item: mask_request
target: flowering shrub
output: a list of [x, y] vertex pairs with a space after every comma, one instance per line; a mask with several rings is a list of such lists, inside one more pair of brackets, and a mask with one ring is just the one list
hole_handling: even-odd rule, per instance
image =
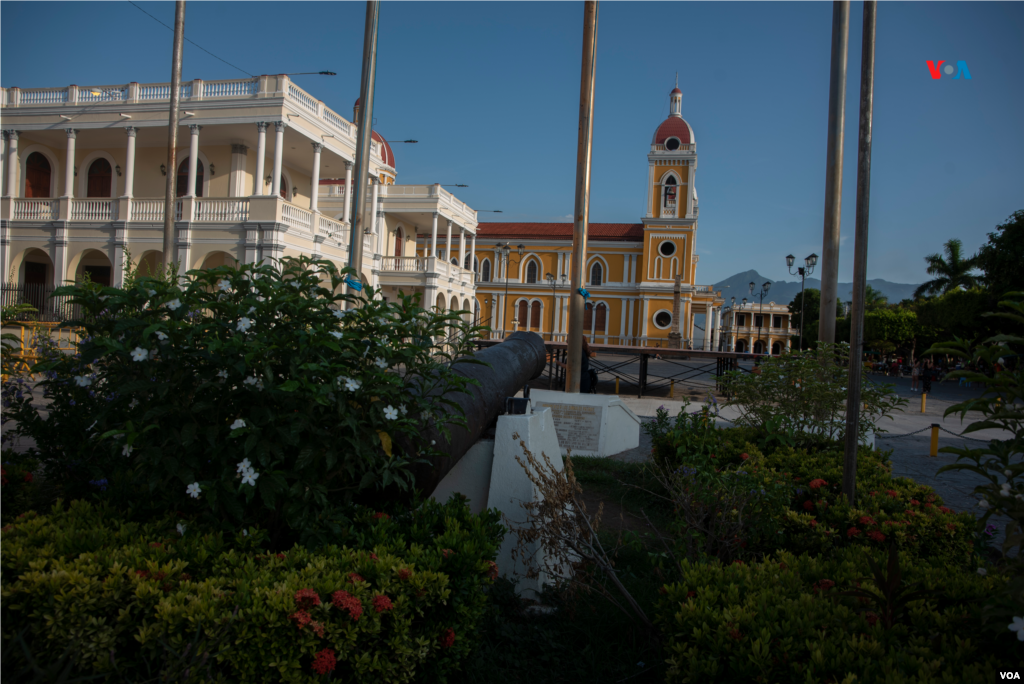
[[[1003, 626], [1003, 633], [981, 634], [982, 620], [974, 606], [1001, 588], [1005, 581], [923, 562], [908, 555], [899, 556], [903, 580], [928, 593], [929, 598], [912, 601], [890, 630], [885, 627], [871, 602], [844, 593], [853, 589], [877, 590], [871, 579], [867, 553], [861, 549], [848, 549], [831, 556], [813, 557], [783, 552], [759, 562], [726, 565], [682, 562], [681, 581], [667, 586], [656, 616], [667, 642], [670, 682], [824, 682], [883, 681], [896, 684], [937, 680], [969, 684], [995, 681], [997, 672], [1020, 659], [1017, 637]], [[880, 550], [875, 556], [884, 566], [885, 554]]]
[[[60, 288], [81, 308], [86, 336], [75, 356], [53, 354], [35, 367], [46, 376], [39, 386], [51, 409], [48, 421], [38, 416], [27, 395], [10, 403], [20, 433], [33, 438], [48, 478], [60, 483], [69, 499], [95, 494], [91, 481], [107, 480], [111, 499], [138, 509], [177, 510], [231, 530], [243, 523], [267, 528], [277, 544], [325, 543], [343, 522], [338, 506], [388, 487], [390, 498], [410, 497], [414, 484], [411, 466], [437, 454], [422, 435], [421, 422], [435, 418], [452, 403], [443, 395], [464, 389], [469, 381], [453, 372], [449, 361], [469, 350], [473, 329], [454, 313], [425, 312], [409, 296], [393, 303], [371, 298], [372, 293], [337, 295], [347, 271], [338, 272], [331, 262], [286, 258], [280, 268], [265, 264], [192, 271], [181, 285], [155, 278], [138, 278], [129, 290], [91, 286]], [[444, 352], [420, 342], [444, 335], [454, 327], [460, 330]]]
[[[741, 409], [736, 425], [756, 428], [763, 436], [779, 436], [770, 443], [788, 442], [795, 437], [797, 444], [812, 444], [822, 440], [842, 440], [845, 429], [849, 351], [849, 344], [819, 343], [816, 350], [794, 352], [775, 357], [763, 357], [759, 374], [733, 370], [726, 375], [725, 392], [730, 397], [728, 405]], [[865, 370], [862, 379], [861, 399], [865, 406], [859, 426], [860, 438], [862, 442], [873, 423], [877, 432], [885, 431], [877, 424], [908, 401], [893, 393], [891, 385], [880, 385], [867, 381]], [[823, 356], [831, 361], [822, 363]]]
[[[371, 510], [360, 511], [347, 531], [344, 546], [323, 546], [313, 552], [297, 546], [282, 554], [265, 553], [266, 532], [251, 527], [247, 534], [201, 533], [190, 526], [183, 535], [177, 533], [173, 516], [143, 524], [123, 521], [105, 507], [79, 501], [44, 516], [29, 512], [2, 531], [2, 623], [6, 671], [25, 665], [25, 655], [7, 646], [20, 633], [35, 663], [70, 649], [74, 673], [136, 681], [164, 675], [187, 653], [203, 654], [208, 670], [202, 680], [311, 682], [328, 671], [341, 681], [372, 682], [443, 681], [471, 651], [477, 623], [483, 614], [490, 566], [502, 534], [495, 512], [471, 515], [464, 501], [454, 498], [444, 505], [428, 500], [416, 512], [394, 515], [389, 521], [373, 521]], [[402, 569], [413, 570], [405, 580], [399, 578]], [[446, 558], [445, 548], [458, 550]]]

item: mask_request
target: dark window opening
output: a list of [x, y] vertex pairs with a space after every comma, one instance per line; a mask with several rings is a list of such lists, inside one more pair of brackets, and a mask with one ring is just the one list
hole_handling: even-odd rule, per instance
[[[188, 181], [189, 161], [186, 157], [179, 166], [177, 174], [176, 197], [182, 197], [186, 195], [188, 187]], [[195, 192], [197, 197], [203, 197], [204, 166], [201, 160], [197, 160], [196, 183]]]
[[112, 193], [112, 169], [109, 162], [103, 158], [98, 158], [89, 167], [88, 174], [87, 197], [106, 198], [110, 198]]
[[108, 287], [111, 286], [111, 267], [107, 266], [95, 266], [87, 265], [83, 267], [83, 272], [88, 275], [91, 282], [97, 284]]
[[25, 198], [42, 198], [51, 196], [51, 166], [45, 156], [38, 152], [32, 152], [26, 161], [26, 171]]

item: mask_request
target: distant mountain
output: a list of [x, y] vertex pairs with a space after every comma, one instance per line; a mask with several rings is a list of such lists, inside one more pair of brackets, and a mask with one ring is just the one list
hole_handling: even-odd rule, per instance
[[[778, 304], [789, 304], [800, 291], [801, 285], [800, 280], [790, 281], [772, 281], [762, 276], [754, 269], [734, 275], [713, 285], [714, 290], [720, 290], [727, 303], [734, 295], [738, 301], [745, 297], [752, 300], [748, 283], [755, 282], [755, 298], [762, 285], [767, 281], [772, 283], [764, 302], [774, 301]], [[871, 279], [866, 282], [887, 297], [889, 302], [895, 304], [902, 300], [911, 298], [918, 285], [894, 283], [881, 279]], [[840, 301], [849, 301], [852, 297], [852, 283], [841, 283], [837, 284]], [[806, 289], [821, 289], [821, 279], [809, 277], [806, 281]]]

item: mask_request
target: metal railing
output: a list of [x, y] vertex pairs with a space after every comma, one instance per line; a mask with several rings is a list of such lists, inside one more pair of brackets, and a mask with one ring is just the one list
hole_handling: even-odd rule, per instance
[[58, 210], [59, 204], [58, 200], [50, 199], [30, 199], [16, 198], [14, 201], [13, 219], [17, 220], [35, 220], [48, 221], [57, 219]]
[[15, 284], [5, 283], [0, 288], [0, 304], [4, 309], [22, 304], [30, 304], [36, 311], [32, 313], [15, 313], [11, 315], [11, 320], [60, 322], [78, 318], [80, 313], [80, 307], [71, 303], [69, 296], [53, 297], [55, 287], [42, 284]]

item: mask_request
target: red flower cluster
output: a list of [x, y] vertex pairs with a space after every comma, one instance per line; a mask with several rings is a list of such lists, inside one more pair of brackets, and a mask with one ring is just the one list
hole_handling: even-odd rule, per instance
[[877, 523], [869, 516], [863, 516], [858, 519], [859, 524], [864, 525], [874, 525]]
[[920, 503], [919, 501], [915, 499], [911, 499], [910, 502], [911, 505], [916, 506], [920, 505]]
[[138, 576], [142, 579], [146, 579], [148, 578], [150, 573], [148, 571], [144, 570], [136, 570], [135, 572], [137, 576]]
[[933, 508], [933, 504], [931, 503], [925, 503], [924, 506], [926, 508]]
[[885, 541], [886, 537], [884, 534], [877, 530], [873, 530], [868, 533], [868, 537], [874, 541], [881, 542]]
[[875, 613], [871, 612], [867, 612], [865, 616], [870, 626], [874, 626], [878, 621], [878, 617]]
[[813, 510], [814, 506], [813, 502], [810, 500], [808, 500], [804, 502], [803, 507], [805, 510], [809, 511]]
[[742, 636], [741, 632], [737, 629], [732, 629], [729, 633], [730, 637], [736, 640], [741, 640]]
[[687, 592], [687, 598], [693, 598], [697, 596], [697, 592], [692, 590]]
[[179, 579], [181, 581], [191, 581], [192, 577], [189, 573], [184, 573], [184, 572], [180, 574]]
[[322, 623], [315, 621], [311, 621], [310, 626], [319, 638], [324, 638], [324, 626]]
[[24, 481], [30, 483], [33, 481], [33, 476], [31, 472], [27, 472], [24, 477]]
[[403, 581], [407, 581], [411, 577], [412, 573], [411, 569], [404, 568], [400, 568], [397, 573], [398, 578]]
[[371, 553], [369, 557], [370, 557], [371, 560], [375, 561], [379, 561], [379, 559], [375, 553]]
[[312, 621], [310, 614], [305, 610], [299, 610], [287, 617], [295, 622], [298, 629], [301, 629]]
[[947, 529], [951, 531], [955, 531], [956, 529], [956, 525], [951, 523], [950, 523], [946, 525]]
[[898, 498], [899, 496], [898, 492], [894, 490], [888, 489], [890, 490], [886, 490], [886, 493], [889, 497], [894, 498]]
[[940, 506], [940, 511], [945, 514], [948, 514], [953, 512], [951, 509], [945, 506]]
[[812, 528], [817, 526], [818, 524], [818, 522], [814, 519], [812, 519], [809, 524]]
[[281, 553], [279, 553], [275, 556], [280, 560], [284, 560], [285, 558], [285, 554]]
[[295, 592], [294, 599], [298, 608], [303, 609], [307, 609], [321, 604], [320, 596], [311, 588], [305, 588]]
[[316, 654], [313, 661], [312, 666], [313, 671], [320, 675], [325, 674], [334, 670], [336, 666], [336, 655], [333, 649], [324, 649]]
[[379, 613], [388, 610], [393, 609], [393, 604], [389, 597], [385, 595], [378, 595], [373, 597], [372, 602], [375, 611]]
[[928, 502], [934, 502], [937, 498], [935, 494], [929, 494], [925, 496], [925, 500]]
[[442, 634], [439, 639], [441, 647], [446, 649], [451, 647], [454, 643], [455, 639], [455, 634], [454, 629], [448, 627]]
[[365, 582], [364, 578], [360, 574], [354, 573], [349, 573], [349, 578], [352, 583], [361, 582]]
[[741, 452], [740, 457], [743, 460], [747, 460], [750, 458], [748, 454], [746, 453], [742, 453]]
[[442, 550], [442, 557], [445, 559], [449, 558], [450, 556], [454, 554], [454, 550], [450, 549], [447, 548]]
[[376, 512], [374, 516], [375, 519], [388, 519], [391, 517], [387, 514], [382, 512]]
[[848, 529], [847, 533], [848, 537], [852, 537], [857, 536], [861, 534], [861, 532], [858, 528], [854, 527], [852, 527]]
[[876, 496], [877, 492], [876, 491], [872, 491], [868, 494], [873, 497]]
[[489, 568], [488, 575], [491, 580], [497, 579], [499, 572], [498, 566], [496, 562], [492, 561], [488, 561]]
[[361, 617], [363, 610], [361, 603], [358, 598], [342, 590], [337, 590], [331, 596], [331, 602], [334, 607], [340, 609], [347, 610], [352, 620], [357, 621]]
[[824, 479], [818, 478], [810, 481], [809, 486], [812, 489], [817, 489], [823, 486], [827, 486], [827, 482]]
[[822, 579], [812, 585], [812, 589], [816, 592], [829, 590], [835, 586], [835, 582], [831, 580], [827, 579]]

